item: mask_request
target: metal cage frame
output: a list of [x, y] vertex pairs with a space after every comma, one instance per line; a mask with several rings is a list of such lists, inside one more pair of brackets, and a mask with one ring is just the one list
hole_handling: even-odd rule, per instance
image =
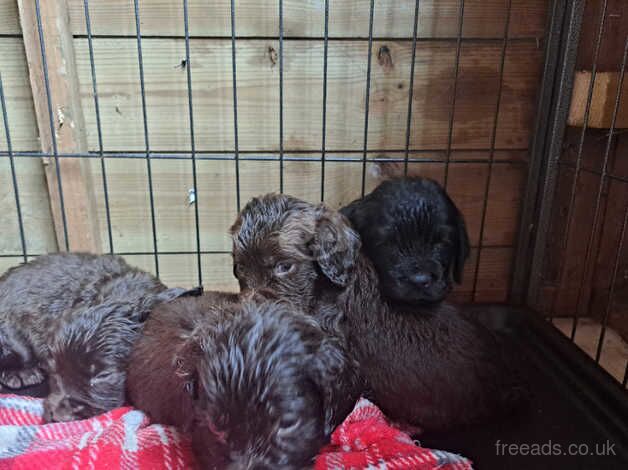
[[[465, 0], [459, 3], [454, 70], [454, 86], [449, 113], [447, 143], [444, 160], [412, 158], [410, 154], [422, 151], [411, 147], [413, 86], [418, 38], [417, 34], [421, 7], [420, 0], [415, 0], [405, 143], [404, 150], [372, 149], [368, 147], [369, 113], [375, 0], [369, 0], [368, 54], [365, 87], [365, 107], [362, 151], [329, 149], [326, 142], [329, 27], [329, 0], [324, 0], [324, 27], [323, 44], [322, 136], [321, 147], [315, 151], [291, 152], [290, 157], [284, 154], [284, 18], [283, 1], [278, 0], [278, 27], [279, 119], [279, 151], [277, 157], [264, 156], [264, 152], [241, 150], [239, 146], [236, 47], [237, 40], [235, 0], [230, 1], [230, 35], [223, 38], [231, 41], [231, 59], [233, 92], [234, 148], [224, 152], [208, 152], [197, 149], [192, 90], [194, 66], [191, 58], [188, 1], [183, 0], [185, 62], [181, 64], [186, 70], [190, 152], [156, 152], [151, 149], [146, 99], [139, 0], [133, 1], [144, 138], [144, 152], [111, 152], [104, 150], [89, 0], [83, 0], [94, 104], [99, 150], [73, 154], [58, 152], [40, 8], [40, 0], [34, 0], [43, 67], [53, 152], [23, 152], [13, 150], [5, 95], [0, 74], [0, 102], [8, 150], [0, 152], [0, 158], [8, 158], [12, 177], [22, 253], [0, 256], [7, 257], [21, 256], [24, 261], [37, 254], [27, 252], [15, 158], [51, 158], [56, 168], [66, 250], [70, 249], [63, 195], [63, 184], [58, 162], [68, 157], [100, 160], [106, 212], [108, 253], [153, 255], [155, 272], [159, 276], [159, 255], [191, 254], [196, 256], [198, 284], [203, 285], [202, 255], [230, 253], [226, 251], [202, 251], [199, 223], [197, 162], [202, 160], [233, 161], [235, 175], [234, 195], [238, 212], [241, 208], [240, 161], [266, 161], [278, 164], [280, 193], [284, 191], [284, 162], [289, 161], [321, 162], [320, 200], [325, 200], [325, 163], [335, 161], [350, 162], [361, 165], [361, 194], [365, 192], [367, 162], [402, 162], [405, 174], [411, 162], [444, 162], [445, 185], [449, 174], [449, 166], [454, 163], [486, 163], [486, 160], [465, 159], [451, 161], [453, 129], [462, 41]], [[559, 166], [565, 164], [560, 157], [570, 98], [577, 51], [585, 0], [553, 0], [550, 5], [545, 43], [545, 61], [539, 94], [537, 115], [530, 147], [530, 158], [512, 278], [510, 300], [514, 305], [532, 304], [539, 295], [543, 259]], [[108, 194], [107, 159], [140, 159], [146, 162], [153, 251], [124, 253], [115, 250]], [[190, 161], [195, 198], [194, 210], [196, 250], [167, 253], [159, 250], [151, 163], [157, 159], [177, 159]], [[488, 151], [488, 175], [483, 191], [478, 252], [482, 251], [489, 192], [495, 159], [495, 147], [509, 34], [512, 0], [506, 0], [507, 15], [501, 40], [498, 87]], [[628, 50], [628, 38], [620, 70], [621, 77], [596, 200], [595, 220], [599, 219], [602, 185], [607, 179], [628, 180], [607, 170], [608, 157], [614, 136], [615, 119], [619, 106]], [[596, 63], [604, 28], [605, 0], [595, 51], [593, 74], [575, 168], [576, 175], [571, 191], [568, 224], [573, 217], [577, 175], [586, 170], [582, 168], [582, 150], [593, 90]], [[613, 279], [595, 359], [599, 363], [619, 262], [628, 220], [627, 205], [614, 265]], [[474, 264], [473, 298], [476, 294], [480, 258], [479, 253]], [[589, 262], [594, 251], [592, 229], [589, 239], [585, 263]], [[396, 158], [380, 158], [373, 155], [385, 151]], [[576, 312], [571, 337], [573, 341], [578, 322]], [[340, 159], [329, 154], [343, 153], [351, 157]], [[628, 362], [623, 382], [625, 388], [628, 377]], [[568, 229], [561, 245], [566, 246]]]

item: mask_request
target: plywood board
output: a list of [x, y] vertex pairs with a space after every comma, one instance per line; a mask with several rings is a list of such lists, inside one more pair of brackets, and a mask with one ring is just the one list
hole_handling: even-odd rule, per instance
[[[129, 39], [99, 39], [94, 41], [96, 72], [99, 90], [104, 147], [112, 151], [143, 151], [145, 147], [135, 40]], [[279, 147], [279, 74], [276, 41], [241, 40], [237, 49], [238, 122], [240, 151], [277, 151]], [[155, 151], [190, 150], [186, 72], [178, 66], [184, 56], [184, 41], [178, 39], [144, 40], [143, 51], [150, 146]], [[191, 43], [193, 98], [197, 150], [232, 151], [234, 145], [231, 61], [231, 42], [224, 40], [196, 40]], [[285, 43], [284, 80], [284, 150], [320, 150], [322, 138], [323, 44], [319, 41], [294, 41]], [[367, 44], [361, 40], [330, 43], [328, 64], [327, 149], [359, 151], [363, 148], [367, 61]], [[405, 149], [411, 42], [387, 42], [374, 43], [371, 80], [368, 148], [373, 149]], [[496, 80], [499, 76], [499, 46], [478, 42], [464, 46], [458, 83], [452, 148], [457, 149], [489, 148], [497, 94]], [[414, 86], [411, 147], [421, 149], [447, 148], [456, 47], [454, 42], [436, 41], [422, 45], [417, 51]], [[533, 42], [514, 42], [508, 48], [496, 148], [526, 149], [536, 86], [542, 53]], [[97, 135], [87, 40], [76, 39], [76, 52], [90, 149], [97, 149]]]
[[[237, 0], [235, 4], [236, 34], [240, 36], [277, 36], [279, 29], [279, 2], [275, 0]], [[502, 37], [507, 13], [507, 3], [502, 0], [466, 0], [463, 27], [463, 37]], [[93, 33], [100, 35], [135, 35], [135, 21], [133, 3], [127, 0], [91, 0], [89, 4]], [[283, 8], [285, 37], [321, 37], [324, 32], [325, 0], [283, 0]], [[146, 35], [172, 36], [184, 34], [183, 1], [152, 0], [140, 2], [140, 14], [142, 33]], [[459, 0], [420, 0], [418, 37], [457, 37], [460, 6]], [[377, 37], [412, 37], [416, 0], [378, 0], [375, 4], [373, 34]], [[368, 37], [369, 11], [370, 2], [366, 0], [331, 0], [329, 4], [329, 33], [331, 37]], [[200, 36], [223, 36], [231, 34], [230, 0], [189, 0], [190, 34]], [[548, 0], [513, 0], [510, 25], [510, 37], [540, 37], [544, 31]], [[83, 0], [70, 0], [73, 34], [86, 34]]]

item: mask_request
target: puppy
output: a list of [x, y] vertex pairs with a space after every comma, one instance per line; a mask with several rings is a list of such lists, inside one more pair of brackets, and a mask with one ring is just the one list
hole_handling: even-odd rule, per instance
[[364, 252], [373, 263], [379, 276], [383, 295], [391, 300], [413, 304], [424, 303], [435, 303], [443, 300], [452, 287], [452, 281], [461, 284], [464, 264], [469, 255], [469, 241], [463, 217], [443, 188], [437, 182], [424, 178], [398, 178], [383, 182], [370, 194], [353, 202], [340, 210], [350, 221], [353, 227], [359, 232]]
[[357, 366], [351, 361], [338, 340], [325, 334], [311, 318], [295, 312], [287, 303], [238, 302], [215, 293], [196, 299], [181, 299], [155, 309], [146, 324], [143, 333], [132, 354], [128, 374], [128, 397], [133, 405], [149, 414], [154, 421], [178, 426], [191, 433], [195, 452], [202, 468], [263, 469], [300, 469], [310, 465], [336, 425], [340, 423], [352, 409], [361, 389], [357, 381]]
[[141, 325], [153, 306], [160, 302], [168, 301], [184, 293], [183, 289], [168, 289], [151, 275], [131, 267], [118, 257], [67, 253], [43, 256], [31, 262], [9, 270], [0, 280], [0, 387], [9, 390], [42, 382], [47, 376], [50, 391], [44, 403], [44, 420], [49, 421], [65, 421], [90, 417], [116, 407], [123, 405], [126, 362]]
[[441, 431], [476, 422], [492, 415], [510, 411], [525, 399], [525, 388], [500, 355], [500, 349], [493, 336], [478, 324], [461, 315], [454, 307], [445, 304], [426, 307], [394, 307], [382, 299], [377, 275], [372, 264], [360, 250], [360, 238], [342, 215], [322, 205], [313, 205], [288, 196], [271, 194], [250, 200], [231, 227], [235, 268], [242, 291], [262, 289], [273, 291], [277, 298], [286, 298], [312, 316], [328, 318], [333, 311], [337, 316], [330, 325], [336, 325], [360, 365], [360, 371], [376, 402], [390, 418], [420, 427], [427, 431]]

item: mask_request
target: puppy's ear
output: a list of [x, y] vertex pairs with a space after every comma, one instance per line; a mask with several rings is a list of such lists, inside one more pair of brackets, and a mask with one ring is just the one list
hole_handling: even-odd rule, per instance
[[452, 269], [453, 273], [453, 279], [457, 284], [461, 284], [464, 269], [464, 265], [470, 253], [470, 244], [465, 222], [461, 213], [457, 210], [456, 219], [456, 231], [457, 243], [455, 247], [455, 251]]
[[356, 232], [352, 229], [347, 221], [340, 213], [321, 206], [318, 212], [314, 236], [309, 245], [310, 250], [320, 267], [324, 275], [337, 285], [346, 286], [356, 261], [360, 247], [360, 240]]
[[341, 419], [349, 413], [350, 409], [341, 409], [345, 407], [352, 407], [355, 403], [348, 402], [346, 397], [354, 394], [358, 386], [357, 366], [346, 355], [339, 341], [335, 338], [329, 337], [324, 340], [316, 353], [307, 364], [309, 376], [321, 392], [323, 396], [323, 402], [325, 413], [325, 428], [326, 434], [330, 434]]

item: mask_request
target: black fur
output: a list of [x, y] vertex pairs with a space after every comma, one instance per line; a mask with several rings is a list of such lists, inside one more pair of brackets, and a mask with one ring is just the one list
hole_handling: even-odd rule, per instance
[[412, 303], [435, 303], [443, 300], [452, 287], [452, 282], [461, 283], [464, 264], [469, 255], [469, 241], [463, 216], [440, 185], [434, 181], [423, 178], [396, 178], [382, 183], [371, 193], [341, 209], [361, 237], [363, 250], [373, 263], [379, 275], [383, 294], [392, 301]]
[[183, 289], [168, 289], [151, 275], [131, 267], [118, 257], [68, 253], [42, 256], [31, 262], [12, 269], [0, 278], [0, 387], [9, 390], [42, 382], [47, 376], [50, 392], [44, 403], [46, 421], [64, 421], [89, 417], [107, 410], [123, 405], [126, 362], [132, 345], [138, 335], [141, 324], [155, 304], [173, 299], [185, 292]]
[[358, 397], [357, 366], [350, 361], [338, 340], [325, 334], [311, 318], [293, 311], [287, 304], [247, 302], [240, 303], [213, 293], [197, 299], [188, 298], [155, 308], [132, 355], [128, 375], [128, 396], [133, 405], [147, 412], [155, 421], [179, 426], [192, 434], [195, 452], [203, 468], [264, 469], [300, 469], [312, 464], [314, 457], [325, 443], [334, 427], [346, 417]]

